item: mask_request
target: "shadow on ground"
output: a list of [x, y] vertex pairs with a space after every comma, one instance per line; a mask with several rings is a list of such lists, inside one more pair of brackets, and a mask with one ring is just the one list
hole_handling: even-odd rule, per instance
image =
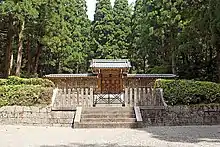
[[[212, 144], [220, 144], [220, 127], [219, 125], [217, 126], [171, 126], [173, 127], [166, 126], [154, 127], [150, 127], [139, 129], [134, 129], [128, 132], [130, 133], [138, 135], [139, 133], [143, 135], [142, 136], [139, 141], [143, 140], [143, 136], [146, 132], [146, 140], [148, 138], [152, 138], [163, 141], [166, 141], [166, 143], [190, 143], [194, 144], [199, 143], [203, 143], [208, 144], [212, 146]], [[112, 144], [92, 144], [74, 143], [70, 143], [68, 144], [48, 145], [43, 145], [39, 147], [140, 147], [140, 146], [130, 145]], [[143, 147], [151, 147], [149, 146], [141, 146]], [[145, 132], [144, 134], [141, 133]]]
[[75, 143], [71, 143], [67, 145], [50, 145], [52, 146], [48, 145], [43, 145], [39, 147], [151, 147], [149, 146], [135, 146], [125, 145], [111, 144], [87, 144]]
[[216, 143], [220, 143], [220, 126], [176, 126], [168, 127], [170, 126], [166, 126], [162, 127], [150, 127], [142, 129], [137, 129], [140, 131], [145, 131], [148, 133], [150, 133], [152, 138], [155, 138], [160, 140], [164, 140], [170, 142], [177, 142], [194, 143], [203, 142]]

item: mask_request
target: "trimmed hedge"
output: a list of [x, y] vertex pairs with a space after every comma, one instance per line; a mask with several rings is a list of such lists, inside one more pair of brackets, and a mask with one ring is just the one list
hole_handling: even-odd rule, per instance
[[37, 78], [29, 78], [29, 79], [17, 77], [16, 76], [12, 76], [7, 79], [0, 79], [0, 86], [3, 85], [23, 85], [21, 84], [30, 85], [41, 85], [43, 87], [53, 87], [54, 85], [55, 84], [51, 81], [47, 79]]
[[46, 105], [50, 104], [51, 102], [52, 93], [54, 85], [54, 83], [48, 79], [34, 78], [27, 79], [13, 76], [12, 76], [7, 79], [0, 79], [0, 107], [8, 105], [9, 106], [16, 105], [27, 106]]
[[53, 89], [52, 87], [43, 87], [40, 85], [8, 85], [6, 86], [0, 86], [0, 107], [8, 105], [9, 106], [16, 105], [27, 106], [46, 105], [50, 104], [51, 102], [52, 93]]
[[188, 80], [159, 80], [156, 82], [156, 86], [162, 88], [163, 88], [164, 94], [164, 98], [168, 105], [181, 105], [200, 104], [205, 104], [216, 103], [220, 103], [220, 84], [215, 83], [211, 82], [198, 81]]

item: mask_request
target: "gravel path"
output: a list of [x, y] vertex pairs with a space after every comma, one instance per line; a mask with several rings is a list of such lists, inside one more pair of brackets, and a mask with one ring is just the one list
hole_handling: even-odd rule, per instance
[[36, 127], [30, 126], [26, 127], [22, 126], [0, 126], [0, 147], [201, 147], [220, 147], [220, 126], [203, 126], [171, 127], [152, 127], [141, 129], [75, 129], [67, 128], [45, 127]]

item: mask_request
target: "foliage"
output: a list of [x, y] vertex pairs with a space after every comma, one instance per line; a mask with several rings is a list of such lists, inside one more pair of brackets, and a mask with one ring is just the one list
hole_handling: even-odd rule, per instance
[[[64, 0], [60, 1], [55, 1], [47, 8], [50, 9], [48, 15], [49, 21], [45, 25], [46, 30], [44, 35], [42, 39], [44, 44], [49, 48], [44, 52], [47, 57], [50, 53], [49, 59], [49, 63], [47, 58], [43, 59], [47, 66], [48, 65], [57, 73], [79, 73], [80, 71], [84, 71], [84, 67], [86, 63], [85, 61], [87, 57], [86, 53], [89, 46], [89, 33], [90, 23], [87, 17], [86, 12], [85, 0]], [[49, 68], [44, 69], [48, 72], [52, 72], [46, 70]], [[52, 8], [59, 8], [55, 9]]]
[[52, 92], [52, 88], [43, 87], [39, 85], [3, 85], [5, 86], [0, 86], [0, 107], [8, 105], [8, 106], [15, 105], [27, 106], [42, 105], [47, 105], [51, 103]]
[[[85, 0], [54, 0], [50, 1], [46, 0], [31, 0], [21, 1], [9, 0], [7, 1], [3, 1], [0, 6], [0, 21], [2, 22], [0, 26], [0, 41], [4, 43], [0, 47], [0, 56], [4, 56], [6, 65], [0, 63], [0, 67], [5, 70], [0, 70], [0, 74], [3, 74], [9, 71], [9, 75], [13, 75], [15, 72], [15, 60], [14, 56], [16, 53], [18, 58], [16, 68], [21, 64], [21, 71], [16, 69], [16, 73], [29, 76], [38, 74], [40, 76], [50, 73], [76, 73], [85, 72], [87, 69], [87, 64], [90, 41], [90, 22], [86, 14], [86, 4]], [[24, 27], [23, 31], [20, 29]]]
[[131, 29], [130, 25], [131, 21], [131, 9], [129, 8], [128, 1], [126, 0], [115, 0], [115, 2], [113, 10], [114, 29], [114, 31], [113, 33], [114, 37], [112, 43], [112, 48], [113, 52], [110, 54], [115, 58], [126, 58], [128, 57], [128, 53], [129, 41], [128, 37], [131, 33]]
[[147, 72], [151, 74], [156, 74], [154, 73], [161, 74], [168, 74], [172, 72], [168, 70], [171, 69], [167, 66], [154, 66], [151, 68], [152, 67], [148, 67]]
[[146, 49], [141, 42], [141, 38], [143, 15], [143, 0], [137, 0], [134, 7], [134, 11], [131, 20], [131, 33], [129, 36], [129, 47], [128, 56], [130, 59], [132, 63], [133, 67], [133, 71], [134, 71], [137, 73], [146, 73], [146, 64], [147, 60], [146, 58], [147, 56], [145, 50]]
[[200, 81], [186, 80], [158, 80], [156, 83], [157, 87], [159, 87], [163, 88], [164, 93], [164, 97], [168, 104], [173, 105], [181, 105], [200, 104], [219, 103], [220, 103], [220, 84], [215, 83], [211, 82]]
[[207, 81], [220, 82], [220, 24], [220, 1], [216, 0], [201, 0], [197, 1], [183, 0], [174, 1], [172, 0], [136, 0], [134, 7], [129, 6], [127, 0], [116, 0], [114, 6], [112, 6], [110, 0], [97, 0], [95, 13], [93, 21], [88, 20], [86, 2], [86, 0], [27, 0], [23, 1], [11, 0], [2, 0], [0, 4], [0, 76], [16, 75], [26, 75], [31, 78], [35, 75], [41, 76], [52, 73], [84, 73], [88, 71], [89, 65], [89, 61], [93, 58], [128, 58], [132, 63], [131, 73], [173, 73], [184, 79], [205, 80]]
[[30, 79], [23, 78], [12, 76], [7, 79], [0, 79], [0, 86], [18, 85], [40, 85], [42, 87], [54, 87], [54, 83], [51, 81], [47, 79], [37, 78], [28, 78]]
[[92, 46], [92, 49], [95, 54], [94, 53], [94, 58], [114, 58], [111, 54], [113, 53], [112, 46], [112, 41], [114, 37], [113, 35], [114, 27], [113, 15], [113, 11], [110, 0], [97, 0], [96, 7], [92, 29], [92, 37], [94, 38]]
[[171, 71], [179, 76], [180, 78], [189, 79], [205, 80], [218, 82], [220, 71], [218, 66], [220, 62], [219, 41], [217, 41], [220, 35], [218, 27], [220, 20], [218, 16], [220, 8], [220, 2], [215, 0], [209, 1], [188, 1], [180, 0], [176, 1], [166, 0], [146, 0], [142, 6], [142, 11], [143, 17], [140, 25], [142, 29], [142, 33], [139, 38], [139, 42], [145, 47], [145, 51], [147, 55], [147, 61], [151, 68], [155, 66], [166, 67], [167, 71]]

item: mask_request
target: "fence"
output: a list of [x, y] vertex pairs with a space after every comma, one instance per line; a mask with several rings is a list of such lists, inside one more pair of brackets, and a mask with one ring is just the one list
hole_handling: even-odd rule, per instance
[[125, 97], [124, 95], [125, 101], [125, 105], [128, 106], [160, 106], [164, 106], [164, 103], [161, 91], [160, 89], [156, 89], [148, 87], [144, 87], [146, 88], [125, 88]]
[[93, 88], [75, 88], [67, 89], [63, 88], [65, 89], [58, 89], [57, 96], [56, 94], [55, 99], [53, 105], [53, 109], [56, 110], [76, 110], [74, 109], [78, 106], [88, 107], [92, 107], [93, 103]]
[[[63, 88], [64, 89], [58, 89], [53, 105], [53, 109], [56, 110], [75, 110], [77, 106], [90, 107], [92, 107], [94, 103], [94, 99], [97, 95], [94, 93], [95, 89], [93, 88], [72, 88], [67, 89]], [[165, 104], [163, 100], [162, 94], [160, 89], [155, 89], [147, 87], [143, 88], [125, 88], [124, 94], [123, 92], [121, 99], [122, 97], [124, 103], [126, 107], [140, 106], [151, 107], [164, 106]]]

